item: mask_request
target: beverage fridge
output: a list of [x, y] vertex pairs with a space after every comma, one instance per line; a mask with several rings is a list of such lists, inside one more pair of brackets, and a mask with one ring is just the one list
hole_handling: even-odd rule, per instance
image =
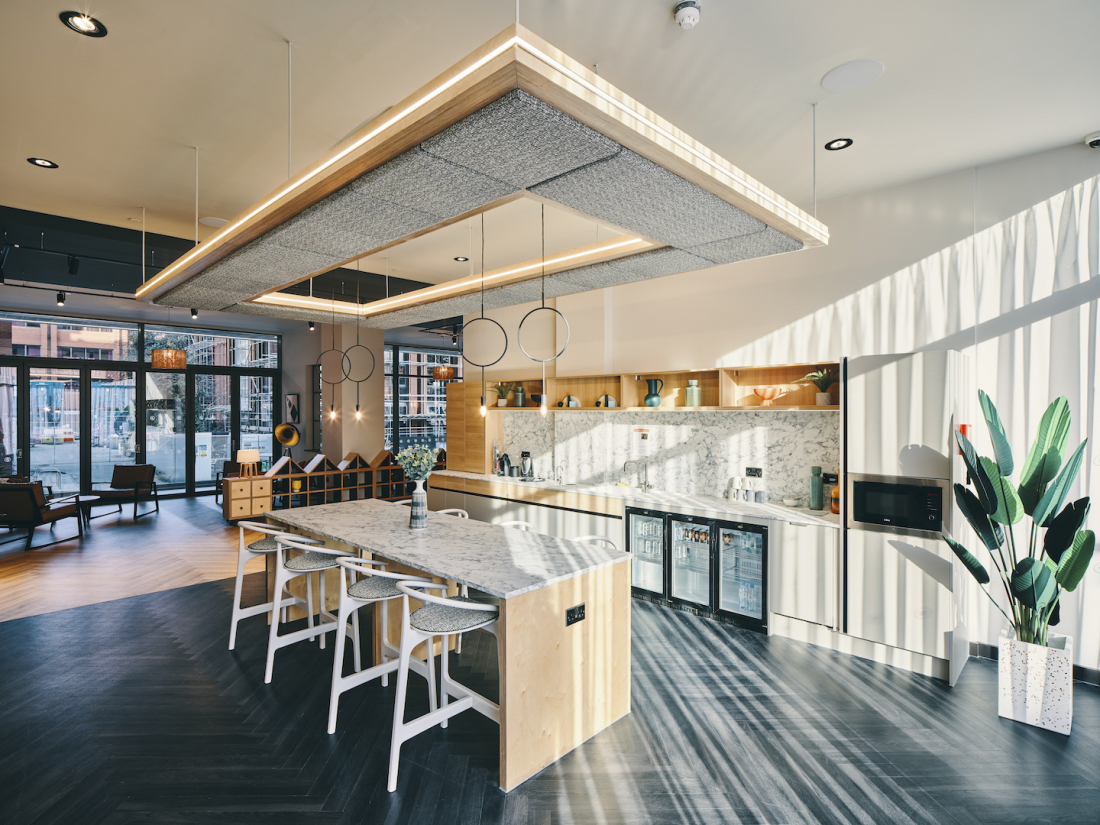
[[632, 587], [635, 596], [668, 604], [759, 631], [767, 630], [767, 522], [725, 520], [701, 513], [693, 514], [626, 507], [627, 550], [632, 553]]

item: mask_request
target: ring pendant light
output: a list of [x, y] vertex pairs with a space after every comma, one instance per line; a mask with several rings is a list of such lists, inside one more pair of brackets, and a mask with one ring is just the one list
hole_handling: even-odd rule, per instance
[[[542, 368], [542, 390], [540, 404], [540, 414], [545, 416], [548, 410], [547, 399], [546, 364], [556, 360], [564, 353], [570, 343], [571, 331], [569, 323], [565, 316], [555, 308], [545, 306], [545, 204], [541, 208], [542, 269], [541, 282], [541, 305], [528, 312], [520, 322], [517, 332], [517, 340], [524, 355], [531, 360], [540, 363]], [[524, 325], [533, 314], [547, 311], [552, 313], [562, 320], [566, 327], [566, 338], [565, 343], [559, 351], [551, 357], [546, 359], [540, 359], [530, 354], [523, 345], [522, 334]]]
[[[342, 360], [346, 380], [356, 383], [356, 410], [355, 414], [356, 420], [361, 420], [362, 414], [360, 408], [360, 385], [371, 378], [376, 368], [376, 359], [371, 349], [360, 343], [359, 314], [357, 310], [356, 317], [356, 344], [347, 349]], [[352, 352], [357, 349], [363, 350], [370, 356], [371, 366], [365, 377], [358, 379], [353, 377], [354, 361], [352, 357]], [[356, 299], [358, 308], [360, 302], [359, 283], [357, 279]], [[357, 260], [357, 273], [359, 265]]]
[[[507, 334], [502, 325], [494, 319], [485, 317], [484, 312], [485, 239], [484, 224], [484, 213], [481, 213], [481, 267], [482, 271], [481, 294], [481, 316], [463, 324], [463, 347], [462, 358], [470, 364], [481, 369], [481, 398], [480, 413], [483, 418], [487, 413], [485, 401], [485, 369], [501, 361], [506, 353], [508, 346], [508, 339]], [[486, 363], [477, 363], [466, 356], [464, 349], [466, 338], [466, 331], [477, 322], [488, 323], [499, 329], [504, 339], [504, 347], [500, 355], [493, 361]]]
[[[316, 363], [320, 370], [320, 382], [331, 385], [330, 404], [330, 420], [334, 420], [336, 416], [335, 405], [335, 386], [347, 379], [348, 371], [346, 364], [347, 355], [344, 351], [337, 349], [335, 343], [335, 299], [333, 295], [332, 304], [332, 343], [331, 347], [321, 352]], [[323, 364], [326, 355], [331, 352], [340, 353], [341, 377], [334, 381], [326, 379]], [[332, 370], [330, 374], [334, 374], [336, 370]]]

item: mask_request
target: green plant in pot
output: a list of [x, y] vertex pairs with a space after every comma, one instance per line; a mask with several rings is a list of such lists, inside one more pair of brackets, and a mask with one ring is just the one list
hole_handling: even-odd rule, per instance
[[492, 388], [498, 395], [497, 407], [502, 407], [507, 406], [507, 398], [515, 386], [515, 382], [505, 384], [501, 383]]
[[[992, 580], [984, 564], [955, 539], [944, 535], [944, 539], [1012, 627], [1001, 635], [999, 715], [1069, 734], [1072, 713], [1072, 643], [1068, 637], [1050, 635], [1049, 626], [1058, 624], [1061, 593], [1077, 589], [1094, 553], [1095, 534], [1084, 528], [1090, 505], [1088, 496], [1071, 503], [1064, 503], [1081, 467], [1087, 438], [1065, 459], [1071, 417], [1067, 398], [1060, 397], [1046, 409], [1016, 484], [1009, 479], [1015, 469], [1013, 454], [995, 404], [986, 393], [979, 391], [979, 399], [996, 458], [978, 456], [971, 442], [960, 431], [955, 434], [967, 470], [970, 487], [954, 484], [955, 501], [986, 550], [1004, 590], [1009, 611], [1005, 611], [985, 586]], [[1020, 526], [1021, 539], [1018, 543], [1016, 526], [1029, 516], [1031, 521]], [[1027, 670], [1046, 669], [1042, 680]], [[1035, 684], [1045, 684], [1044, 689], [1036, 693]]]
[[816, 403], [819, 407], [831, 405], [832, 399], [829, 390], [838, 380], [840, 374], [837, 370], [823, 367], [808, 374], [802, 378], [798, 379], [793, 383], [800, 384], [811, 383], [817, 388]]

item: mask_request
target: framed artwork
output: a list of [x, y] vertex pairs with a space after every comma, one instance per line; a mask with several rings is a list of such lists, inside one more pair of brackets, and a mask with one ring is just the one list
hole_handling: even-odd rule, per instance
[[300, 423], [300, 415], [299, 394], [296, 393], [292, 394], [286, 394], [285, 399], [286, 407], [285, 422], [297, 425]]

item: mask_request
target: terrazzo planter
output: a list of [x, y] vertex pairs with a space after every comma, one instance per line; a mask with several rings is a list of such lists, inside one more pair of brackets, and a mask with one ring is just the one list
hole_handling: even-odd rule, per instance
[[1018, 641], [1012, 628], [1005, 628], [1001, 634], [999, 646], [999, 716], [1066, 735], [1070, 735], [1072, 720], [1072, 638], [1049, 633], [1047, 647]]
[[427, 527], [427, 503], [425, 485], [425, 479], [414, 480], [415, 487], [411, 500], [409, 529], [423, 529]]

